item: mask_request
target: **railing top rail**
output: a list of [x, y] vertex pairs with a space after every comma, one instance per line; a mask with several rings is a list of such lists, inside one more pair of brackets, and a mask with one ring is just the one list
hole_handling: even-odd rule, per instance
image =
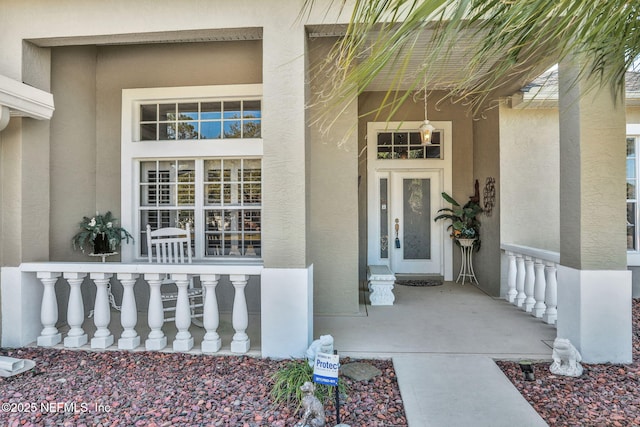
[[139, 274], [152, 273], [182, 273], [199, 275], [204, 274], [227, 274], [260, 275], [263, 269], [262, 264], [247, 264], [249, 263], [237, 264], [232, 263], [226, 264], [206, 264], [202, 263], [182, 264], [160, 264], [144, 262], [137, 263], [99, 262], [29, 262], [20, 264], [20, 270], [24, 272], [42, 272], [79, 273], [135, 273]]
[[506, 243], [502, 243], [500, 248], [504, 251], [512, 252], [535, 258], [540, 259], [547, 261], [558, 263], [560, 262], [560, 253], [537, 248], [529, 247], [521, 245]]

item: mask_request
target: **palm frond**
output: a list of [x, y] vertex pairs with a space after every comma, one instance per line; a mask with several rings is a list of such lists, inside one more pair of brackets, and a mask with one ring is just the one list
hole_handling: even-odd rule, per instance
[[[626, 0], [355, 0], [350, 22], [345, 36], [336, 43], [326, 62], [341, 71], [331, 83], [333, 87], [326, 93], [335, 100], [353, 99], [363, 92], [384, 68], [394, 67], [396, 74], [384, 102], [392, 106], [388, 111], [390, 117], [411, 92], [429, 87], [435, 75], [434, 65], [453, 54], [465, 32], [474, 36], [477, 42], [468, 53], [464, 76], [448, 83], [447, 96], [466, 103], [475, 113], [489, 106], [488, 101], [502, 88], [526, 78], [533, 78], [543, 70], [539, 64], [549, 64], [574, 57], [588, 59], [576, 78], [593, 77], [594, 85], [609, 85], [616, 95], [623, 91], [625, 72], [640, 54], [640, 5]], [[407, 70], [407, 61], [426, 32], [433, 33], [420, 70], [414, 77], [409, 89], [401, 89], [401, 83]], [[316, 0], [304, 0], [304, 11], [316, 7]], [[345, 8], [345, 1], [334, 0], [331, 4], [338, 2]]]

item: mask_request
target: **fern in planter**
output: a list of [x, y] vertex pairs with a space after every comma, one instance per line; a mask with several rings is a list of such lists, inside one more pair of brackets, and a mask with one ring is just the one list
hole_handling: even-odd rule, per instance
[[439, 215], [434, 218], [434, 221], [443, 220], [450, 220], [451, 224], [446, 228], [451, 231], [451, 237], [457, 241], [459, 239], [476, 239], [474, 246], [476, 250], [480, 250], [480, 222], [478, 218], [479, 214], [483, 211], [479, 204], [473, 200], [469, 200], [463, 207], [452, 197], [445, 192], [441, 193], [443, 198], [454, 207], [451, 208], [445, 208], [438, 210]]
[[79, 224], [80, 230], [72, 239], [72, 245], [75, 250], [79, 249], [83, 252], [90, 249], [97, 253], [96, 244], [101, 239], [106, 240], [108, 246], [106, 249], [111, 252], [115, 252], [120, 245], [123, 239], [128, 243], [130, 239], [133, 241], [132, 235], [123, 228], [117, 225], [117, 219], [113, 217], [112, 213], [109, 211], [103, 215], [97, 212], [96, 215], [90, 218], [85, 216]]

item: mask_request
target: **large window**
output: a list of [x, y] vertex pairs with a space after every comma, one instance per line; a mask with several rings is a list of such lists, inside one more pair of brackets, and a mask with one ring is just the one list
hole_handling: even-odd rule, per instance
[[261, 236], [262, 220], [262, 85], [241, 85], [132, 89], [123, 90], [122, 191], [122, 222], [124, 227], [130, 229], [136, 238], [135, 248], [123, 247], [123, 260], [143, 259], [147, 255], [146, 234], [147, 223], [154, 229], [168, 227], [185, 227], [189, 224], [192, 231], [192, 252], [194, 259], [260, 258], [262, 254]]
[[261, 159], [213, 158], [214, 159], [146, 160], [140, 162], [139, 192], [140, 196], [139, 206], [141, 255], [147, 255], [145, 230], [148, 223], [152, 229], [167, 227], [184, 227], [189, 223], [193, 232], [193, 248], [195, 258], [239, 256], [257, 257], [261, 255], [260, 233], [261, 227]]

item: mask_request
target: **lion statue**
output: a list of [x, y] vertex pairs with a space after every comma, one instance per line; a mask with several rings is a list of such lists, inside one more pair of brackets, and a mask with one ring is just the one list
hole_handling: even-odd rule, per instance
[[334, 338], [330, 335], [323, 335], [318, 339], [313, 341], [309, 347], [306, 352], [306, 356], [310, 367], [314, 367], [316, 357], [317, 353], [321, 353], [332, 354], [333, 352]]
[[580, 363], [582, 359], [580, 354], [568, 339], [564, 338], [556, 338], [554, 342], [553, 350], [552, 354], [553, 362], [550, 367], [551, 373], [558, 375], [577, 377], [581, 376], [583, 372], [583, 368]]

